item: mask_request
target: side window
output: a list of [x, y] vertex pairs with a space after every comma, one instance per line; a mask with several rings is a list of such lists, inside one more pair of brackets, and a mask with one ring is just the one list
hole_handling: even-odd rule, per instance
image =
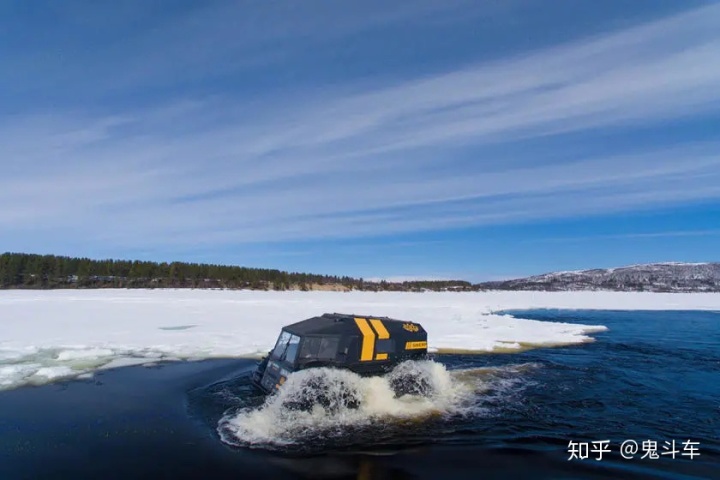
[[303, 343], [300, 354], [300, 359], [316, 358], [320, 348], [321, 338], [317, 337], [304, 337]]
[[340, 339], [339, 337], [305, 337], [302, 346], [300, 354], [300, 358], [305, 359], [315, 358], [320, 359], [333, 359], [336, 357]]
[[318, 357], [324, 359], [334, 359], [337, 353], [339, 342], [339, 337], [326, 337], [321, 339]]

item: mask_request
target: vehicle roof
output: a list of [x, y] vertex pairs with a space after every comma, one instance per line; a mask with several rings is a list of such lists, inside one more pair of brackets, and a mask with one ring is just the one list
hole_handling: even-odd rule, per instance
[[332, 313], [325, 313], [323, 315], [311, 318], [285, 326], [283, 330], [299, 336], [310, 335], [340, 335], [349, 333], [353, 334], [357, 332], [357, 327], [355, 322], [355, 318], [377, 319], [382, 320], [388, 329], [402, 328], [402, 324], [415, 323], [380, 316]]

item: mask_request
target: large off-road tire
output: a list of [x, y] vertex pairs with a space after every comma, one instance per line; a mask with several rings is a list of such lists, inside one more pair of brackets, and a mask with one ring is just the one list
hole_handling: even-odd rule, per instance
[[407, 395], [431, 396], [434, 392], [434, 386], [429, 372], [422, 368], [420, 368], [413, 362], [408, 362], [400, 365], [393, 371], [389, 374], [388, 379], [390, 385], [394, 392], [396, 397]]
[[357, 409], [360, 405], [360, 396], [355, 387], [342, 380], [333, 379], [332, 382], [326, 374], [318, 372], [304, 380], [298, 392], [284, 402], [283, 406], [291, 410], [304, 411], [311, 411], [317, 404], [330, 413], [336, 413], [344, 408], [349, 409]]

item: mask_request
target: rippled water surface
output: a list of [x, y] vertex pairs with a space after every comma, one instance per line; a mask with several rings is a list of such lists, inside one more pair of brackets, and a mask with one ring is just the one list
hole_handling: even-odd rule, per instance
[[[434, 362], [409, 366], [428, 378], [432, 388], [428, 395], [396, 398], [385, 379], [359, 379], [346, 372], [330, 372], [331, 380], [351, 388], [362, 400], [360, 408], [345, 408], [342, 402], [327, 409], [318, 406], [300, 411], [286, 408], [287, 400], [303, 394], [301, 378], [287, 386], [285, 397], [263, 398], [248, 384], [253, 362], [240, 360], [170, 363], [155, 368], [135, 367], [107, 371], [90, 380], [0, 392], [0, 478], [131, 478], [502, 478], [720, 478], [720, 312], [553, 311], [510, 312], [523, 318], [607, 325], [610, 330], [596, 335], [597, 342], [578, 346], [540, 349], [513, 354], [439, 356]], [[697, 441], [701, 455], [695, 458], [623, 459], [617, 448], [627, 439], [664, 441]], [[601, 460], [568, 461], [568, 441], [610, 440], [611, 452]]]

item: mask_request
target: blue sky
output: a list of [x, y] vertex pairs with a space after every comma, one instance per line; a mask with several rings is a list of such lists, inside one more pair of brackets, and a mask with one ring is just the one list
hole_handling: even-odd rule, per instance
[[719, 261], [720, 229], [720, 5], [712, 2], [638, 1], [350, 1], [257, 2], [223, 1], [24, 2], [0, 2], [0, 250], [84, 256], [213, 262], [379, 278], [439, 278], [496, 279], [553, 271], [661, 261]]

